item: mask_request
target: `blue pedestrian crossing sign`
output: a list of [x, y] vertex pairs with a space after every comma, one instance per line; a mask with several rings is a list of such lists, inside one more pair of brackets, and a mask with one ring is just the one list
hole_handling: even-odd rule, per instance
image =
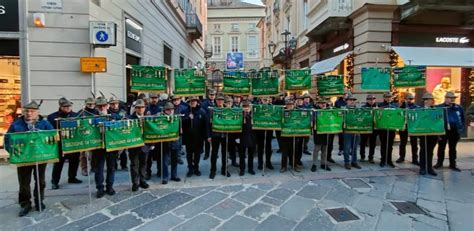
[[116, 44], [116, 24], [112, 22], [92, 21], [90, 23], [90, 40], [91, 44], [98, 46], [115, 46]]

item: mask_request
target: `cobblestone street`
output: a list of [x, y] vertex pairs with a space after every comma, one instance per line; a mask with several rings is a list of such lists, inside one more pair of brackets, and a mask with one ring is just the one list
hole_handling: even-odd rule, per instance
[[[215, 180], [208, 180], [208, 162], [204, 161], [202, 165], [203, 176], [188, 178], [179, 183], [171, 183], [165, 186], [157, 183], [161, 180], [155, 176], [151, 179], [151, 189], [132, 193], [128, 181], [128, 172], [118, 171], [116, 175], [117, 195], [96, 199], [93, 191], [92, 204], [89, 203], [87, 177], [80, 178], [86, 183], [78, 185], [67, 185], [64, 174], [60, 190], [51, 191], [48, 179], [45, 204], [48, 208], [41, 213], [32, 211], [29, 216], [21, 218], [17, 217], [19, 207], [16, 203], [17, 197], [17, 184], [14, 166], [1, 165], [2, 187], [0, 195], [0, 218], [2, 222], [1, 230], [49, 230], [53, 229], [70, 230], [123, 230], [127, 229], [146, 230], [305, 230], [313, 229], [324, 230], [469, 230], [474, 224], [472, 218], [474, 214], [474, 156], [470, 147], [472, 143], [460, 143], [458, 162], [463, 171], [459, 173], [444, 168], [437, 177], [419, 177], [416, 167], [408, 163], [398, 165], [396, 169], [381, 168], [377, 165], [364, 162], [361, 170], [344, 170], [341, 165], [341, 156], [334, 155], [338, 164], [332, 166], [333, 171], [327, 172], [319, 169], [316, 173], [309, 172], [310, 156], [304, 156], [304, 171], [300, 173], [290, 172], [282, 174], [275, 170], [266, 172], [264, 177], [259, 171], [254, 177], [248, 174], [242, 177], [237, 177], [237, 169], [231, 168], [232, 177], [228, 178], [219, 175]], [[419, 206], [406, 211], [397, 209], [393, 202], [413, 202], [408, 204]], [[184, 178], [185, 168], [181, 164], [179, 174]], [[280, 155], [274, 154], [273, 160], [278, 160]], [[329, 215], [336, 211], [334, 218]], [[330, 210], [339, 208], [343, 210]]]

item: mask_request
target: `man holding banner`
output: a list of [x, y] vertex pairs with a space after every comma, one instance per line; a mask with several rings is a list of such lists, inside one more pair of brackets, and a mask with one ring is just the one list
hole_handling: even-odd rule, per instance
[[[146, 171], [148, 155], [149, 153], [143, 150], [148, 146], [143, 146], [145, 147], [140, 147], [132, 148], [128, 150], [129, 154], [130, 164], [130, 171], [132, 183], [132, 191], [138, 191], [139, 187], [144, 188], [142, 189], [147, 189], [149, 186], [146, 181]], [[140, 99], [136, 101], [134, 110], [136, 111], [130, 116], [130, 119], [141, 119], [145, 114], [145, 104], [144, 100]]]
[[[162, 160], [161, 166], [163, 172], [162, 179], [163, 177], [162, 184], [167, 184], [169, 175], [171, 175], [170, 179], [171, 180], [176, 182], [180, 182], [181, 180], [177, 175], [178, 156], [181, 149], [181, 143], [179, 139], [174, 141], [162, 142], [163, 147]], [[171, 116], [175, 114], [175, 106], [172, 102], [167, 102], [163, 109], [163, 115]], [[171, 174], [169, 172], [168, 165], [171, 165]], [[169, 161], [167, 161], [170, 160], [170, 164]]]
[[[127, 113], [124, 109], [120, 108], [120, 101], [117, 97], [113, 96], [109, 99], [109, 109], [108, 113], [110, 114], [111, 118], [115, 120], [119, 120], [126, 119], [127, 117]], [[120, 159], [120, 165], [122, 170], [128, 170], [127, 165], [127, 150], [120, 150], [118, 154], [118, 158]], [[118, 165], [116, 163], [116, 169], [118, 169]]]
[[[273, 130], [256, 130], [257, 147], [258, 157], [258, 169], [261, 170], [265, 167], [271, 170], [275, 169], [274, 168], [271, 162], [272, 150], [272, 146]], [[270, 105], [270, 98], [266, 97], [262, 97], [262, 105]], [[263, 166], [264, 160], [265, 157], [265, 166]], [[254, 115], [255, 117], [255, 112]]]
[[[433, 169], [432, 161], [434, 153], [433, 153], [438, 139], [438, 135], [425, 134], [420, 136], [420, 171], [420, 175], [424, 175], [427, 173], [433, 176], [437, 176], [437, 173]], [[434, 108], [434, 96], [428, 92], [423, 95], [424, 104], [423, 108], [425, 109]]]
[[[31, 205], [31, 191], [30, 186], [32, 173], [33, 173], [35, 180], [34, 198], [36, 210], [44, 210], [45, 206], [43, 202], [44, 198], [44, 189], [46, 185], [45, 180], [46, 163], [45, 163], [35, 165], [23, 166], [17, 166], [17, 172], [19, 184], [19, 203], [21, 207], [19, 214], [20, 217], [27, 215], [32, 208]], [[8, 133], [28, 132], [34, 130], [54, 130], [53, 126], [48, 121], [43, 119], [39, 114], [39, 105], [34, 101], [33, 101], [23, 107], [23, 115], [12, 123], [7, 132]], [[8, 136], [5, 136], [5, 144], [9, 144]]]
[[[323, 169], [327, 171], [331, 171], [331, 169], [328, 165], [327, 156], [328, 147], [328, 143], [329, 139], [332, 134], [329, 133], [323, 134], [322, 133], [317, 131], [319, 125], [316, 122], [316, 129], [313, 130], [313, 140], [314, 144], [313, 159], [313, 163], [311, 169], [312, 172], [315, 172], [317, 169], [316, 165], [317, 163], [319, 152], [321, 152], [321, 160], [320, 165], [321, 169]], [[325, 110], [327, 108], [327, 104], [329, 100], [323, 97], [322, 97], [317, 100], [317, 104], [316, 108], [317, 110], [315, 115], [316, 117], [321, 116], [320, 112]], [[342, 127], [342, 120], [341, 122], [341, 129]]]
[[[406, 147], [408, 139], [408, 130], [402, 130], [404, 131], [399, 131], [400, 138], [399, 153], [399, 159], [396, 160], [396, 163], [400, 163], [404, 162], [406, 154]], [[412, 156], [412, 164], [417, 165], [419, 165], [418, 156], [418, 137], [416, 136], [410, 136], [410, 141]], [[405, 100], [400, 107], [401, 108], [412, 109], [416, 109], [420, 107], [414, 103], [414, 95], [411, 93], [406, 93], [405, 96]]]
[[[290, 166], [295, 167], [296, 165], [293, 160], [295, 159], [295, 151], [296, 145], [294, 141], [294, 137], [281, 136], [281, 145], [282, 143], [281, 149], [282, 153], [281, 158], [281, 166], [280, 173], [286, 172], [287, 171], [288, 159], [289, 161]], [[289, 110], [293, 110], [295, 106], [295, 104], [294, 100], [288, 97], [285, 100], [285, 111]]]
[[[158, 164], [159, 159], [161, 155], [161, 143], [155, 143], [153, 149], [149, 152], [147, 160], [147, 167], [146, 171], [147, 173], [146, 178], [148, 181], [151, 177], [152, 173], [151, 167], [152, 169], [153, 160], [156, 160], [157, 166], [157, 176], [161, 177], [160, 165]], [[151, 116], [157, 115], [158, 114], [162, 112], [162, 108], [161, 103], [166, 101], [167, 100], [163, 100], [159, 101], [158, 94], [154, 93], [150, 93], [149, 95], [150, 101], [148, 105], [146, 107], [145, 114]]]
[[193, 174], [200, 177], [201, 173], [199, 170], [200, 155], [202, 152], [203, 146], [203, 142], [209, 138], [209, 122], [206, 111], [198, 103], [200, 98], [192, 96], [188, 99], [188, 103], [190, 107], [189, 116], [183, 120], [183, 142], [186, 148], [186, 153], [188, 168], [187, 177], [191, 177]]
[[[214, 179], [215, 178], [216, 170], [217, 169], [216, 165], [219, 149], [220, 147], [222, 156], [221, 161], [221, 174], [225, 176], [230, 177], [231, 175], [227, 169], [227, 143], [226, 145], [227, 140], [226, 138], [228, 134], [221, 132], [216, 132], [211, 130], [211, 136], [208, 140], [211, 144], [212, 149], [211, 156], [211, 166], [209, 178]], [[224, 103], [225, 97], [221, 94], [216, 97], [216, 108], [224, 108]], [[212, 122], [214, 114], [211, 107], [211, 116], [210, 118]]]
[[[207, 99], [202, 100], [200, 104], [202, 109], [206, 110], [207, 118], [211, 119], [210, 118], [210, 108], [214, 107], [216, 103], [215, 101], [216, 95], [216, 90], [212, 89], [211, 88], [208, 92], [208, 94]], [[204, 141], [205, 147], [205, 154], [203, 159], [205, 160], [209, 159], [211, 146], [207, 139]]]
[[[59, 161], [53, 165], [52, 178], [51, 182], [53, 190], [59, 189], [59, 183], [61, 175], [62, 170], [64, 165], [65, 159], [68, 159], [69, 164], [68, 169], [68, 183], [75, 184], [82, 183], [82, 181], [76, 178], [79, 165], [79, 161], [80, 153], [72, 153], [65, 155], [62, 154], [62, 149], [60, 145], [60, 156]], [[72, 111], [72, 102], [67, 99], [63, 97], [59, 99], [59, 110], [47, 116], [48, 122], [52, 124], [55, 129], [59, 129], [59, 119], [64, 118], [70, 118], [78, 115]]]
[[[381, 149], [381, 158], [380, 167], [385, 167], [383, 166], [388, 165], [393, 168], [395, 167], [395, 166], [392, 161], [392, 155], [393, 147], [395, 136], [395, 131], [387, 130], [378, 130], [380, 136], [381, 146], [380, 151]], [[379, 103], [378, 107], [381, 108], [398, 108], [397, 104], [393, 102], [393, 96], [391, 92], [387, 92], [383, 94], [384, 101], [380, 103]]]
[[[366, 156], [365, 155], [365, 151], [367, 144], [368, 142], [369, 144], [369, 149], [368, 162], [373, 164], [374, 162], [374, 156], [376, 144], [376, 141], [378, 133], [374, 131], [370, 134], [361, 134], [360, 153], [361, 161], [364, 161]], [[364, 108], [374, 108], [377, 106], [376, 101], [375, 103], [376, 97], [373, 95], [369, 94], [366, 98], [367, 101], [365, 105], [361, 106]]]
[[252, 121], [251, 106], [250, 101], [246, 100], [242, 103], [243, 113], [244, 113], [243, 118], [242, 133], [240, 134], [239, 157], [240, 171], [239, 176], [243, 176], [245, 172], [245, 158], [247, 153], [248, 174], [255, 175], [255, 172], [253, 168], [254, 157], [256, 145], [256, 136], [255, 131], [252, 130]]
[[[85, 107], [83, 109], [79, 110], [77, 114], [82, 117], [89, 116], [93, 116], [98, 114], [96, 110], [95, 102], [95, 98], [89, 97], [83, 102], [85, 103]], [[81, 152], [80, 157], [80, 163], [81, 171], [83, 176], [88, 176], [88, 172], [87, 168], [88, 164], [87, 157], [88, 153], [86, 152]]]
[[[357, 146], [360, 140], [359, 134], [355, 133], [351, 133], [346, 131], [345, 130], [343, 134], [344, 146], [344, 167], [349, 170], [353, 167], [361, 170], [361, 166], [357, 163]], [[350, 110], [356, 108], [356, 104], [355, 103], [357, 99], [350, 93], [348, 93], [346, 99], [346, 104], [345, 108]]]

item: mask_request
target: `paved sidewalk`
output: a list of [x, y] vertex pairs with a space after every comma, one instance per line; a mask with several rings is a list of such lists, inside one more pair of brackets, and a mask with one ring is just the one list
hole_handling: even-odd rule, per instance
[[[408, 163], [399, 164], [396, 168], [381, 168], [376, 164], [362, 163], [362, 169], [348, 171], [342, 168], [342, 157], [333, 154], [338, 164], [331, 166], [334, 171], [328, 172], [319, 169], [316, 173], [310, 172], [311, 156], [304, 155], [304, 169], [302, 173], [288, 172], [281, 174], [277, 171], [280, 156], [274, 153], [273, 159], [275, 170], [266, 172], [265, 177], [258, 171], [254, 177], [248, 174], [239, 178], [237, 168], [230, 167], [232, 177], [228, 178], [218, 175], [215, 180], [208, 179], [209, 169], [208, 161], [202, 161], [203, 176], [187, 178], [183, 182], [160, 185], [160, 179], [154, 176], [149, 190], [132, 193], [130, 189], [128, 172], [118, 171], [116, 175], [116, 189], [119, 193], [112, 197], [107, 196], [100, 199], [93, 198], [89, 204], [87, 177], [79, 176], [85, 183], [78, 185], [66, 185], [67, 171], [63, 171], [60, 190], [50, 190], [51, 165], [48, 166], [46, 200], [47, 209], [41, 213], [32, 211], [27, 217], [17, 218], [19, 207], [16, 202], [18, 188], [15, 167], [8, 165], [0, 165], [0, 176], [2, 183], [0, 190], [0, 230], [49, 230], [53, 229], [70, 230], [123, 230], [127, 229], [144, 230], [335, 230], [472, 230], [474, 223], [474, 156], [472, 143], [459, 143], [458, 162], [462, 172], [453, 172], [446, 168], [440, 171], [437, 177], [419, 176], [417, 167]], [[417, 205], [410, 212], [417, 212], [422, 214], [409, 213], [403, 214], [392, 202], [413, 202], [407, 205]], [[343, 213], [333, 217], [329, 215], [337, 208], [341, 208]], [[186, 166], [179, 166], [179, 175], [184, 178]], [[394, 160], [398, 155], [398, 149], [394, 148]], [[345, 218], [352, 221], [336, 221]]]

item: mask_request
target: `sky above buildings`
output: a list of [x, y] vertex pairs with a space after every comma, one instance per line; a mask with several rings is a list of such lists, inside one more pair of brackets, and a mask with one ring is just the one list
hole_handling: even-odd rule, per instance
[[242, 1], [254, 4], [262, 5], [262, 4], [261, 0], [244, 0]]

